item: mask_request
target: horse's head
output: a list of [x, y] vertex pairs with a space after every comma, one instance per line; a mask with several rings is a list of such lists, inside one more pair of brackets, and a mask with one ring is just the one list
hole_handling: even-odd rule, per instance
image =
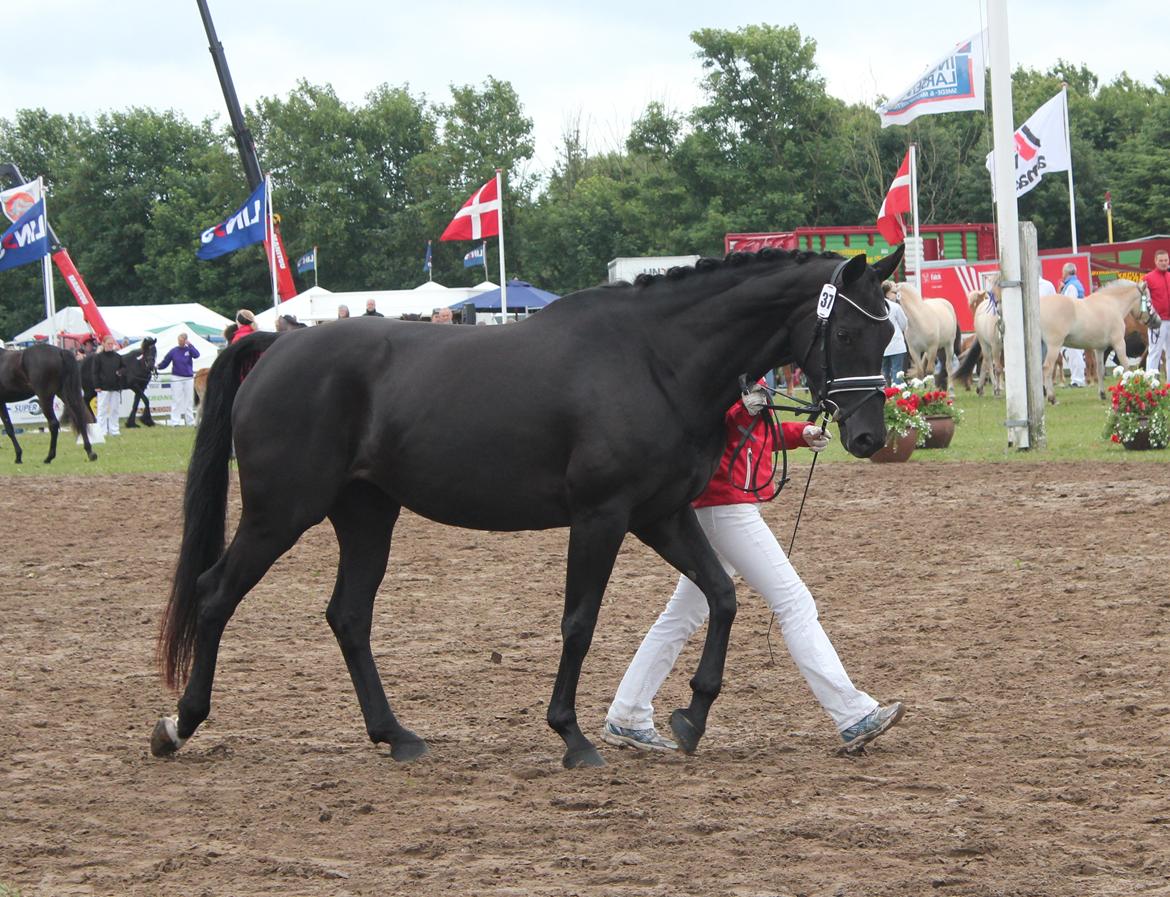
[[148, 370], [153, 369], [157, 359], [157, 339], [152, 337], [147, 337], [142, 340], [140, 359], [142, 363]]
[[1136, 308], [1131, 307], [1130, 312], [1141, 323], [1151, 329], [1158, 329], [1162, 323], [1160, 317], [1153, 308], [1151, 303], [1148, 285], [1145, 280], [1138, 280], [1135, 285], [1137, 290]]
[[[880, 284], [893, 274], [902, 258], [903, 248], [899, 249], [870, 267], [862, 254], [842, 263], [824, 260], [831, 267], [830, 280], [835, 273], [836, 296], [832, 300], [826, 299], [827, 289], [823, 291], [815, 313], [803, 317], [793, 328], [792, 338], [797, 359], [803, 357], [802, 369], [808, 379], [815, 400], [819, 400], [838, 424], [844, 448], [856, 457], [868, 457], [878, 451], [886, 442], [884, 415], [884, 379], [881, 374], [883, 353], [894, 331]], [[806, 354], [801, 355], [800, 345], [810, 346]]]

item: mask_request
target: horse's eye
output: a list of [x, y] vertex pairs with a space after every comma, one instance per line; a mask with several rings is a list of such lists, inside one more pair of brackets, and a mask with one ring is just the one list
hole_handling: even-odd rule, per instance
[[838, 330], [836, 333], [836, 338], [838, 342], [845, 344], [851, 343], [852, 339], [851, 334], [845, 330]]

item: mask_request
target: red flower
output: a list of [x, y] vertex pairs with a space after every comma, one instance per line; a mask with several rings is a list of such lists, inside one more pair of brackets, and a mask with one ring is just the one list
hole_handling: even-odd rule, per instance
[[1120, 439], [1117, 433], [1113, 433], [1111, 436], [1111, 441], [1115, 443], [1119, 443]]

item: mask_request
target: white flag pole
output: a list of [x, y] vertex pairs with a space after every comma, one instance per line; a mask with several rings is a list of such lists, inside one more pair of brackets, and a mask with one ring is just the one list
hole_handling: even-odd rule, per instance
[[1069, 160], [1068, 171], [1068, 182], [1070, 213], [1070, 220], [1072, 243], [1072, 250], [1074, 254], [1078, 252], [1077, 228], [1075, 208], [1075, 199], [1074, 184], [1068, 106], [1067, 83], [1063, 83], [1062, 87], [1063, 101], [1063, 117], [1066, 145]]
[[909, 148], [910, 156], [910, 166], [914, 244], [916, 257], [915, 264], [915, 287], [921, 296], [921, 269], [923, 257], [922, 247], [919, 232], [918, 196], [916, 158], [916, 143], [911, 143]]
[[496, 183], [498, 203], [498, 237], [501, 296], [501, 323], [506, 323], [507, 319], [506, 278], [504, 240], [503, 188], [502, 188], [501, 169], [496, 169]]
[[[55, 300], [52, 275], [52, 266], [51, 253], [46, 253], [41, 260], [42, 275], [45, 309], [50, 331], [49, 340], [51, 344], [60, 347], [62, 343], [55, 318]], [[38, 186], [37, 193], [43, 203], [43, 213], [47, 237], [48, 226], [47, 197], [42, 177], [38, 177], [37, 182]]]
[[266, 174], [265, 181], [265, 189], [267, 240], [273, 303], [273, 308], [279, 308], [280, 302], [277, 287], [275, 252], [275, 237], [273, 213], [271, 177]]

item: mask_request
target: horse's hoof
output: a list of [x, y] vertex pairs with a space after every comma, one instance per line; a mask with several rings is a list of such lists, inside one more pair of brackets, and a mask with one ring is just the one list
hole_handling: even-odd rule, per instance
[[179, 738], [177, 731], [177, 720], [174, 716], [161, 718], [156, 724], [152, 733], [150, 746], [152, 755], [156, 757], [165, 757], [173, 755], [182, 747], [186, 739]]
[[404, 763], [416, 760], [426, 755], [430, 751], [424, 739], [416, 738], [400, 740], [391, 744], [391, 758], [397, 762]]
[[567, 769], [603, 767], [607, 764], [592, 744], [588, 744], [585, 748], [567, 751], [563, 759], [563, 766]]
[[126, 429], [138, 428], [139, 424], [129, 421], [125, 425]]
[[18, 464], [22, 464], [22, 457], [18, 456], [14, 459], [14, 463], [20, 465]]
[[142, 425], [148, 427], [154, 427], [155, 423], [153, 419], [149, 420], [142, 420]]
[[692, 754], [696, 751], [698, 743], [704, 733], [697, 729], [687, 716], [685, 710], [678, 709], [672, 712], [670, 719], [670, 727], [680, 748], [687, 754]]
[[88, 460], [92, 462], [97, 460], [98, 456], [96, 452], [89, 451], [88, 456]]

